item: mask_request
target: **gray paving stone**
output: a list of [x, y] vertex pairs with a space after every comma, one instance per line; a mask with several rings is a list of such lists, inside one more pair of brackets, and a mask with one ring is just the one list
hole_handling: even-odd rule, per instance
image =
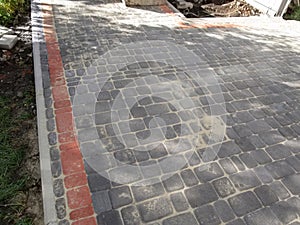
[[242, 138], [238, 139], [235, 140], [236, 144], [240, 147], [243, 152], [245, 152], [252, 151], [256, 149], [255, 145], [251, 143], [250, 139], [247, 136], [246, 138]]
[[137, 169], [133, 167], [123, 166], [118, 166], [120, 167], [116, 167], [109, 171], [109, 175], [112, 181], [118, 181], [118, 183], [126, 184], [134, 182], [140, 180], [142, 177], [140, 173]]
[[130, 204], [132, 201], [132, 199], [130, 191], [128, 187], [126, 186], [122, 186], [124, 187], [119, 187], [109, 190], [109, 195], [111, 200], [112, 206], [115, 209], [120, 207], [126, 205]]
[[221, 158], [229, 157], [230, 156], [240, 153], [241, 151], [238, 145], [233, 141], [227, 141], [229, 142], [222, 143], [222, 144], [219, 150], [218, 155]]
[[184, 182], [186, 186], [189, 186], [187, 187], [193, 186], [199, 183], [199, 182], [192, 170], [188, 169], [183, 171], [182, 170], [181, 175], [182, 179]]
[[259, 201], [253, 193], [253, 192], [248, 191], [237, 195], [228, 199], [229, 202], [232, 208], [237, 216], [242, 216], [247, 214], [260, 208], [261, 206], [260, 202]]
[[232, 210], [226, 201], [222, 200], [219, 200], [214, 203], [214, 206], [218, 215], [223, 222], [227, 222], [235, 218], [234, 212]]
[[282, 144], [277, 144], [279, 145], [274, 145], [270, 147], [266, 148], [266, 150], [271, 157], [275, 160], [282, 159], [289, 157], [291, 154], [291, 153], [288, 147]]
[[247, 123], [247, 127], [248, 125], [249, 127], [252, 131], [252, 132], [258, 134], [256, 133], [261, 133], [272, 129], [272, 127], [268, 125], [269, 124], [265, 122], [265, 121], [261, 119], [262, 120], [257, 120]]
[[236, 125], [234, 126], [233, 127], [234, 131], [238, 134], [238, 136], [242, 138], [245, 137], [251, 136], [252, 134], [251, 130], [247, 127], [249, 126], [243, 125]]
[[258, 165], [252, 156], [248, 153], [244, 153], [240, 155], [240, 158], [248, 168], [253, 168], [257, 166]]
[[233, 162], [239, 171], [241, 171], [245, 170], [245, 167], [241, 160], [236, 156], [232, 156], [234, 157], [231, 157], [232, 162]]
[[55, 206], [56, 212], [58, 219], [62, 219], [66, 217], [66, 205], [65, 200], [64, 198], [60, 198], [55, 201]]
[[188, 209], [189, 207], [189, 205], [186, 199], [183, 194], [179, 192], [180, 193], [175, 193], [170, 195], [170, 198], [174, 207], [177, 212], [180, 212]]
[[168, 156], [159, 160], [160, 164], [159, 164], [161, 168], [164, 173], [175, 172], [176, 172], [180, 169], [184, 167], [187, 163], [186, 159], [181, 155], [171, 155], [173, 156]]
[[246, 225], [244, 221], [243, 220], [239, 218], [240, 219], [237, 219], [229, 223], [226, 224], [228, 225]]
[[160, 183], [155, 183], [150, 185], [142, 186], [136, 186], [132, 187], [132, 191], [135, 199], [137, 202], [143, 201], [157, 196], [163, 195], [165, 192], [162, 184], [159, 182]]
[[278, 203], [272, 205], [271, 208], [271, 209], [273, 212], [279, 219], [283, 224], [287, 224], [297, 218], [297, 214], [294, 208], [293, 210], [292, 208], [287, 202], [283, 201], [279, 202], [276, 202]]
[[56, 160], [58, 161], [51, 162], [51, 171], [52, 175], [54, 178], [58, 178], [61, 174], [62, 173], [61, 164], [60, 160]]
[[212, 185], [208, 183], [206, 183], [204, 184], [198, 185], [185, 190], [186, 191], [184, 191], [189, 203], [193, 209], [200, 206], [217, 200], [218, 198], [218, 197]]
[[286, 159], [286, 161], [287, 163], [292, 166], [295, 171], [300, 172], [300, 161], [297, 157], [293, 156], [289, 157]]
[[193, 214], [191, 213], [185, 213], [183, 214], [182, 214], [169, 218], [165, 220], [163, 220], [163, 225], [180, 225], [184, 224], [189, 225], [197, 225], [197, 222]]
[[137, 209], [135, 206], [128, 206], [130, 207], [123, 208], [121, 211], [123, 220], [125, 225], [140, 225], [142, 222]]
[[285, 177], [284, 178], [282, 181], [284, 184], [289, 190], [292, 194], [298, 195], [300, 192], [300, 174], [295, 174]]
[[213, 181], [213, 185], [215, 188], [220, 197], [226, 197], [235, 193], [236, 192], [234, 187], [228, 178], [224, 177], [217, 180]]
[[210, 205], [204, 205], [206, 206], [202, 206], [194, 210], [195, 214], [195, 215], [198, 221], [201, 225], [207, 224], [216, 225], [221, 224], [221, 222], [216, 212], [212, 206]]
[[252, 225], [270, 224], [278, 225], [282, 225], [282, 224], [276, 216], [271, 210], [267, 208], [264, 208], [252, 213], [245, 216], [245, 221], [246, 219], [247, 224]]
[[281, 161], [272, 162], [272, 163], [266, 165], [265, 167], [270, 173], [274, 178], [275, 179], [279, 179], [295, 173], [291, 166], [289, 166], [286, 162], [281, 160]]
[[288, 191], [280, 181], [275, 181], [269, 185], [272, 190], [276, 195], [277, 196], [282, 200], [287, 198], [291, 196], [290, 195]]
[[151, 158], [155, 159], [160, 158], [167, 155], [168, 154], [164, 145], [163, 144], [159, 144], [159, 145], [154, 147], [153, 149], [150, 144], [150, 146], [149, 146], [151, 150], [150, 149], [149, 153], [151, 157]]
[[273, 181], [273, 177], [272, 176], [263, 166], [259, 166], [259, 167], [254, 168], [254, 171], [258, 178], [264, 183], [271, 183]]
[[237, 172], [237, 170], [234, 165], [230, 159], [224, 158], [226, 159], [221, 159], [219, 162], [222, 167], [227, 174], [233, 174], [233, 173]]
[[100, 191], [92, 194], [92, 198], [94, 209], [96, 214], [100, 214], [100, 213], [108, 211], [112, 209], [111, 202], [109, 196], [108, 191]]
[[184, 189], [184, 186], [180, 177], [178, 174], [175, 174], [169, 178], [165, 179], [163, 178], [165, 177], [162, 177], [163, 181], [163, 184], [167, 192], [171, 192], [182, 189], [183, 187]]
[[111, 186], [110, 181], [106, 178], [97, 173], [93, 173], [93, 174], [88, 175], [88, 182], [91, 192], [94, 192], [103, 190], [107, 190]]
[[64, 191], [63, 180], [61, 179], [55, 179], [53, 182], [53, 191], [56, 197], [62, 197], [64, 195]]
[[138, 205], [138, 209], [140, 213], [141, 217], [144, 222], [148, 222], [163, 218], [164, 217], [169, 215], [173, 212], [171, 204], [168, 199], [162, 197], [153, 200], [142, 203]]
[[268, 145], [273, 145], [281, 142], [285, 140], [285, 138], [277, 131], [268, 131], [270, 132], [265, 132], [259, 135], [262, 140]]
[[213, 163], [206, 165], [195, 168], [194, 171], [197, 176], [202, 183], [215, 179], [224, 175], [223, 171], [217, 163]]
[[264, 206], [267, 206], [272, 204], [278, 201], [278, 197], [276, 195], [271, 189], [268, 185], [264, 185], [259, 187], [254, 190], [256, 194], [259, 198]]
[[242, 191], [245, 190], [252, 188], [261, 184], [260, 180], [257, 177], [253, 171], [249, 170], [246, 171], [237, 173], [237, 174], [230, 175], [230, 179], [233, 183], [234, 185], [237, 189]]
[[97, 223], [100, 224], [110, 224], [119, 225], [123, 225], [119, 212], [114, 210], [109, 210], [111, 211], [104, 212], [98, 215], [97, 218]]
[[263, 150], [254, 150], [256, 151], [251, 151], [250, 153], [253, 158], [260, 164], [262, 165], [268, 163], [272, 161], [272, 160], [268, 154]]

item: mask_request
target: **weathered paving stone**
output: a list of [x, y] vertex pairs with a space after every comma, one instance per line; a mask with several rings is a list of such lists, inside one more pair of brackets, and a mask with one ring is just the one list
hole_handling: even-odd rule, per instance
[[64, 220], [59, 221], [58, 225], [69, 225], [70, 224], [68, 220], [64, 219]]
[[139, 180], [143, 177], [142, 176], [139, 171], [135, 168], [134, 167], [130, 167], [124, 166], [125, 167], [120, 166], [120, 167], [113, 168], [113, 169], [109, 171], [109, 175], [111, 179], [112, 180], [120, 182], [118, 183], [126, 184], [134, 182]]
[[183, 188], [184, 186], [179, 175], [177, 174], [175, 174], [169, 178], [165, 179], [163, 177], [163, 184], [167, 192], [170, 192], [178, 190]]
[[56, 200], [55, 205], [57, 217], [60, 219], [63, 219], [66, 215], [66, 205], [65, 200], [64, 198], [60, 198]]
[[214, 202], [214, 206], [219, 217], [223, 222], [227, 222], [235, 218], [235, 216], [232, 210], [226, 201], [222, 200], [221, 200]]
[[199, 183], [199, 182], [192, 170], [188, 169], [183, 171], [182, 170], [181, 175], [182, 179], [184, 182], [186, 186], [189, 186], [187, 187], [193, 186]]
[[259, 166], [259, 167], [254, 168], [254, 171], [258, 178], [264, 183], [271, 183], [273, 181], [273, 177], [272, 176], [263, 166]]
[[242, 191], [245, 190], [252, 188], [261, 184], [260, 180], [257, 177], [253, 171], [249, 170], [247, 171], [246, 171], [231, 175], [230, 178], [236, 188]]
[[240, 219], [237, 219], [231, 222], [227, 223], [227, 225], [246, 225], [246, 224], [243, 220], [239, 218]]
[[106, 190], [110, 188], [111, 186], [110, 181], [106, 178], [97, 173], [93, 173], [88, 175], [88, 182], [91, 192], [101, 191], [102, 190]]
[[259, 187], [254, 190], [256, 194], [259, 198], [265, 207], [266, 206], [270, 205], [278, 201], [278, 197], [276, 195], [271, 189], [269, 186], [265, 185]]
[[235, 189], [234, 187], [228, 178], [224, 177], [217, 180], [213, 181], [213, 185], [215, 188], [220, 197], [226, 197], [230, 195], [235, 193]]
[[215, 179], [224, 175], [223, 171], [217, 163], [211, 163], [211, 164], [198, 167], [194, 170], [196, 174], [200, 181], [204, 183], [205, 182]]
[[224, 158], [226, 159], [222, 159], [218, 162], [220, 162], [220, 164], [224, 170], [227, 174], [232, 174], [236, 172], [237, 172], [237, 170], [234, 165], [230, 159]]
[[229, 157], [230, 156], [240, 153], [241, 151], [238, 145], [233, 141], [227, 141], [229, 142], [222, 143], [222, 144], [219, 150], [218, 155], [221, 158]]
[[248, 138], [243, 138], [237, 139], [235, 140], [236, 144], [240, 147], [242, 151], [246, 152], [255, 150], [256, 148], [251, 142], [249, 138], [247, 137]]
[[265, 132], [259, 135], [260, 137], [263, 141], [264, 142], [268, 145], [273, 145], [284, 141], [285, 139], [279, 132], [275, 131], [268, 131], [270, 132]]
[[130, 207], [123, 208], [121, 211], [123, 220], [125, 225], [140, 225], [142, 222], [138, 211], [136, 207], [134, 206], [128, 206]]
[[279, 197], [279, 199], [283, 200], [289, 197], [290, 197], [290, 195], [286, 188], [284, 186], [280, 181], [274, 181], [274, 182], [270, 184], [270, 187], [275, 194]]
[[295, 174], [285, 177], [284, 178], [282, 181], [284, 184], [289, 190], [292, 194], [298, 195], [300, 192], [300, 174]]
[[162, 197], [160, 198], [159, 198], [142, 203], [138, 205], [138, 209], [140, 213], [141, 217], [144, 222], [148, 222], [163, 218], [164, 217], [169, 215], [173, 212], [171, 204], [167, 198]]
[[260, 164], [262, 165], [268, 163], [272, 161], [272, 160], [268, 154], [263, 150], [254, 150], [256, 151], [251, 151], [251, 153], [250, 153], [253, 158]]
[[96, 214], [100, 214], [100, 213], [108, 211], [112, 209], [111, 202], [109, 196], [108, 191], [100, 191], [92, 194], [92, 198], [94, 209]]
[[247, 123], [247, 125], [251, 130], [253, 133], [258, 134], [256, 133], [261, 133], [272, 129], [272, 127], [267, 124], [264, 120], [257, 120]]
[[217, 200], [218, 198], [218, 197], [212, 185], [208, 183], [206, 183], [204, 184], [198, 185], [191, 188], [185, 190], [185, 194], [188, 200], [188, 201], [192, 208], [195, 208], [200, 206]]
[[193, 214], [191, 213], [185, 213], [167, 219], [163, 221], [163, 225], [183, 225], [181, 224], [189, 225], [193, 225], [197, 224], [197, 222]]
[[114, 154], [114, 158], [120, 162], [120, 163], [131, 164], [137, 161], [136, 160], [136, 159], [134, 154], [132, 150], [128, 149], [127, 150], [123, 150], [115, 152]]
[[261, 207], [261, 205], [259, 201], [253, 193], [253, 192], [248, 191], [237, 195], [228, 199], [229, 202], [232, 208], [237, 216], [241, 216], [245, 215], [250, 212], [254, 211]]
[[296, 210], [291, 207], [287, 202], [283, 201], [279, 202], [276, 202], [278, 203], [272, 205], [271, 208], [271, 209], [273, 212], [279, 219], [283, 224], [287, 224], [297, 218], [297, 215]]
[[136, 186], [132, 187], [132, 190], [135, 200], [138, 202], [148, 199], [164, 194], [164, 189], [161, 183], [159, 182], [160, 183], [155, 183], [150, 185], [142, 186]]
[[123, 223], [121, 219], [121, 217], [118, 211], [113, 210], [109, 210], [111, 211], [104, 212], [98, 215], [97, 218], [97, 223], [100, 224], [108, 224], [119, 225], [123, 225]]
[[216, 225], [221, 224], [221, 222], [215, 210], [214, 209], [211, 205], [204, 205], [206, 206], [202, 206], [194, 210], [195, 214], [195, 215], [197, 219], [200, 224], [207, 224]]
[[159, 160], [160, 164], [160, 166], [163, 172], [166, 173], [178, 171], [178, 169], [180, 169], [184, 167], [187, 163], [186, 159], [181, 155], [171, 155], [173, 156], [168, 156]]
[[120, 187], [114, 188], [109, 191], [109, 195], [111, 200], [112, 206], [114, 208], [118, 208], [125, 205], [130, 204], [132, 201], [132, 199], [130, 191], [128, 187], [126, 186], [122, 186], [124, 187]]
[[62, 171], [61, 168], [61, 163], [58, 159], [57, 161], [51, 162], [51, 172], [53, 177], [56, 178], [60, 176]]
[[280, 179], [280, 178], [288, 176], [294, 173], [294, 171], [291, 166], [290, 166], [284, 161], [277, 161], [266, 165], [265, 167], [270, 173], [274, 178], [275, 179]]
[[234, 115], [233, 116], [234, 121], [238, 123], [244, 123], [249, 122], [254, 120], [254, 117], [247, 111], [240, 111], [242, 112], [238, 112]]
[[287, 163], [292, 166], [295, 171], [300, 172], [300, 161], [297, 157], [293, 156], [289, 157], [286, 159], [286, 161]]
[[253, 168], [257, 166], [257, 164], [253, 157], [248, 153], [244, 153], [240, 155], [240, 158], [248, 168]]
[[149, 146], [151, 150], [150, 149], [149, 153], [151, 157], [151, 158], [155, 159], [160, 158], [168, 154], [164, 145], [163, 144], [159, 144], [159, 145], [153, 148], [150, 146]]
[[242, 138], [244, 137], [248, 137], [248, 136], [252, 135], [252, 133], [250, 129], [245, 125], [235, 125], [237, 126], [233, 126], [234, 131], [238, 134], [238, 136]]
[[252, 213], [245, 216], [245, 221], [250, 225], [258, 225], [267, 224], [282, 225], [282, 224], [276, 216], [271, 210], [267, 208], [264, 208]]
[[183, 194], [179, 192], [180, 193], [171, 194], [170, 198], [174, 207], [177, 212], [180, 212], [188, 209], [189, 207], [188, 203]]
[[236, 156], [232, 156], [234, 157], [231, 157], [232, 162], [233, 162], [239, 171], [241, 171], [245, 170], [245, 167], [241, 160]]
[[266, 148], [266, 150], [271, 157], [275, 160], [286, 158], [290, 156], [291, 154], [291, 153], [288, 147], [282, 144], [277, 144], [279, 145], [276, 145]]
[[61, 179], [55, 179], [53, 183], [53, 191], [56, 197], [60, 197], [64, 195], [64, 191], [63, 180]]

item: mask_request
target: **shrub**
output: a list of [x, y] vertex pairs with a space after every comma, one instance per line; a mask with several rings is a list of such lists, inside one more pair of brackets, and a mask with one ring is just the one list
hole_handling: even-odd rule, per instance
[[4, 26], [9, 24], [12, 23], [13, 20], [17, 14], [17, 12], [22, 11], [25, 3], [25, 0], [0, 0], [0, 25], [4, 25]]

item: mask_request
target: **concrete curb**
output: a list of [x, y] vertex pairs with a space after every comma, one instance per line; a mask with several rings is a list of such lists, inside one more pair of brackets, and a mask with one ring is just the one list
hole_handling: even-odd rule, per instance
[[47, 139], [46, 117], [45, 113], [43, 88], [42, 79], [41, 61], [40, 48], [40, 42], [44, 42], [43, 34], [42, 13], [39, 9], [40, 0], [32, 0], [31, 5], [32, 34], [33, 55], [34, 65], [35, 86], [36, 96], [37, 117], [39, 146], [40, 160], [41, 176], [42, 186], [43, 208], [44, 212], [44, 221], [46, 225], [53, 225], [57, 224], [57, 220], [55, 206], [55, 201], [53, 191], [53, 183], [52, 179], [50, 158], [49, 147]]

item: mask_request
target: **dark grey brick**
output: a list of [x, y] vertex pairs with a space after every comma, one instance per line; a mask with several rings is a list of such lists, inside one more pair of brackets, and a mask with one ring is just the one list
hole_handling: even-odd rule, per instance
[[[140, 219], [139, 213], [136, 207], [134, 206], [128, 206], [130, 207], [123, 208], [121, 211], [123, 220], [125, 225], [138, 225], [142, 224], [141, 217]], [[108, 223], [107, 225], [109, 225]]]
[[274, 213], [268, 208], [264, 208], [252, 213], [245, 216], [245, 221], [246, 221], [248, 225], [258, 225], [267, 224], [282, 225], [282, 224], [278, 219]]
[[273, 181], [273, 177], [272, 176], [263, 166], [259, 166], [259, 167], [254, 168], [254, 171], [255, 173], [258, 177], [263, 183], [271, 183]]
[[190, 225], [196, 225], [197, 223], [196, 219], [195, 218], [192, 213], [185, 213], [167, 219], [163, 221], [163, 225], [183, 225], [181, 224]]
[[116, 225], [123, 225], [123, 223], [121, 219], [121, 217], [118, 211], [113, 210], [109, 210], [111, 211], [104, 212], [97, 216], [97, 223], [99, 224], [103, 224], [107, 225], [111, 224]]
[[285, 140], [285, 138], [277, 131], [268, 131], [270, 132], [265, 132], [259, 135], [262, 140], [268, 145], [273, 145], [281, 142]]
[[263, 205], [267, 206], [272, 204], [278, 201], [278, 197], [276, 195], [268, 185], [264, 185], [259, 187], [254, 190], [256, 194], [259, 198], [263, 204]]
[[108, 211], [112, 209], [111, 202], [109, 196], [108, 191], [100, 191], [92, 194], [92, 198], [94, 209], [96, 214], [100, 214], [100, 213]]
[[272, 127], [268, 125], [269, 124], [265, 122], [265, 121], [261, 119], [262, 120], [257, 120], [247, 123], [247, 126], [253, 131], [251, 132], [258, 134], [256, 133], [261, 133], [272, 129]]
[[251, 143], [257, 148], [264, 148], [266, 145], [261, 139], [258, 135], [253, 135], [249, 137], [250, 143]]
[[164, 122], [166, 125], [170, 125], [179, 123], [180, 121], [180, 120], [177, 114], [173, 113], [166, 113], [168, 114], [164, 114], [160, 115], [160, 117]]
[[133, 186], [132, 189], [133, 194], [136, 201], [138, 202], [155, 197], [161, 195], [165, 193], [164, 189], [161, 183], [159, 182], [160, 183], [155, 183], [150, 185], [142, 186]]
[[272, 190], [276, 195], [277, 196], [282, 200], [287, 198], [291, 196], [290, 195], [286, 188], [284, 186], [280, 181], [276, 181], [272, 183], [271, 182], [270, 187]]
[[144, 129], [146, 128], [143, 120], [141, 119], [133, 119], [135, 120], [130, 120], [129, 122], [130, 130], [133, 132], [139, 131]]
[[241, 216], [245, 215], [250, 212], [254, 211], [259, 208], [261, 207], [261, 205], [259, 201], [253, 193], [253, 192], [248, 191], [237, 195], [228, 199], [229, 203], [237, 216]]
[[61, 163], [58, 159], [58, 161], [51, 162], [51, 172], [53, 177], [56, 178], [60, 176], [62, 171], [61, 168]]
[[195, 170], [194, 170], [197, 176], [202, 183], [215, 179], [224, 175], [223, 171], [217, 163], [212, 163], [207, 165], [206, 165], [195, 168]]
[[151, 157], [151, 158], [155, 159], [160, 158], [168, 154], [164, 145], [163, 144], [159, 144], [159, 145], [154, 147], [153, 149], [150, 144], [149, 149], [152, 149], [149, 152], [149, 153]]
[[229, 156], [237, 154], [241, 152], [241, 151], [238, 145], [233, 141], [227, 141], [229, 142], [222, 143], [222, 144], [219, 150], [218, 155], [221, 158], [229, 157]]
[[59, 221], [58, 225], [70, 225], [69, 221], [65, 219], [60, 221]]
[[234, 121], [238, 123], [246, 123], [254, 120], [254, 117], [247, 111], [240, 111], [242, 112], [238, 112], [235, 114], [233, 116]]
[[214, 206], [216, 210], [216, 211], [220, 218], [223, 222], [227, 222], [235, 218], [235, 216], [232, 210], [226, 201], [222, 200], [221, 200], [214, 202]]
[[230, 175], [230, 180], [232, 181], [236, 188], [242, 191], [242, 190], [246, 190], [252, 188], [261, 184], [261, 183], [253, 171], [249, 170], [246, 171], [237, 173], [237, 174]]
[[199, 223], [204, 225], [205, 224], [216, 225], [221, 224], [221, 222], [216, 212], [212, 206], [210, 205], [205, 205], [207, 206], [202, 206], [198, 208], [194, 211], [195, 213], [195, 215]]
[[236, 139], [235, 141], [238, 146], [239, 144], [239, 146], [242, 150], [242, 151], [246, 152], [248, 151], [252, 151], [256, 149], [255, 145], [252, 144], [249, 138], [239, 138], [241, 139]]
[[88, 182], [91, 192], [101, 191], [102, 190], [106, 190], [110, 188], [111, 186], [110, 181], [106, 178], [97, 173], [93, 173], [88, 175]]
[[289, 127], [281, 127], [277, 130], [282, 134], [282, 136], [288, 139], [296, 138], [298, 137], [297, 133], [296, 133]]
[[287, 202], [283, 201], [279, 202], [276, 202], [278, 203], [272, 205], [271, 208], [271, 209], [273, 212], [279, 219], [283, 224], [287, 224], [297, 218], [297, 214], [296, 210], [291, 207]]
[[218, 197], [212, 185], [208, 183], [206, 183], [204, 184], [198, 185], [191, 188], [185, 190], [185, 194], [192, 208], [195, 208], [200, 206], [217, 200], [218, 198]]
[[292, 166], [295, 171], [300, 172], [300, 161], [297, 157], [293, 156], [292, 156], [288, 158], [287, 157], [286, 161], [288, 164]]
[[257, 166], [258, 165], [252, 156], [248, 153], [244, 153], [240, 155], [240, 158], [248, 168], [253, 168]]
[[299, 217], [300, 215], [300, 199], [297, 195], [297, 197], [292, 197], [287, 200], [287, 202], [289, 205], [291, 210], [295, 211], [298, 215]]
[[144, 222], [148, 222], [163, 218], [164, 217], [169, 215], [173, 212], [171, 204], [168, 199], [164, 198], [156, 198], [158, 199], [151, 200], [138, 205], [138, 209], [141, 215], [141, 217]]
[[64, 189], [63, 180], [61, 179], [55, 179], [53, 183], [53, 191], [56, 197], [62, 197], [64, 194]]
[[58, 219], [62, 219], [66, 217], [66, 205], [65, 200], [64, 198], [60, 198], [56, 200], [55, 203], [56, 214]]
[[233, 127], [234, 131], [238, 134], [238, 136], [242, 138], [244, 137], [251, 136], [253, 134], [249, 128], [245, 125], [236, 125], [234, 126]]
[[153, 104], [145, 107], [146, 110], [149, 116], [154, 116], [170, 112], [170, 110], [168, 106], [168, 104], [164, 103], [162, 104]]
[[111, 179], [112, 180], [120, 182], [118, 183], [126, 184], [134, 182], [140, 180], [142, 177], [139, 170], [138, 171], [135, 167], [131, 167], [124, 165], [126, 166], [122, 166], [116, 167], [109, 171], [109, 175]]
[[236, 192], [234, 187], [230, 181], [227, 177], [224, 177], [217, 180], [213, 181], [213, 185], [215, 188], [220, 197], [226, 197], [230, 195], [235, 193]]
[[131, 149], [128, 149], [124, 150], [118, 151], [114, 153], [114, 158], [120, 162], [120, 163], [131, 164], [135, 162], [136, 162], [135, 156], [132, 150]]
[[188, 169], [186, 170], [185, 170], [181, 172], [181, 176], [186, 186], [191, 187], [189, 186], [193, 186], [199, 183], [199, 182], [196, 177], [192, 170]]
[[238, 100], [240, 101], [236, 101], [232, 102], [232, 105], [238, 110], [247, 110], [252, 108], [252, 107], [249, 101], [247, 100]]
[[109, 195], [111, 200], [112, 206], [114, 208], [118, 208], [125, 205], [130, 204], [132, 201], [132, 199], [130, 191], [128, 187], [127, 186], [124, 186], [120, 187], [114, 188], [109, 191]]
[[291, 166], [290, 166], [284, 161], [277, 161], [266, 165], [265, 167], [271, 174], [274, 178], [275, 179], [279, 179], [286, 176], [290, 175], [294, 173], [294, 171]]
[[52, 132], [48, 134], [48, 139], [49, 145], [55, 145], [57, 142], [57, 136], [55, 132]]
[[251, 153], [250, 153], [253, 158], [260, 164], [265, 164], [271, 162], [272, 160], [268, 154], [263, 150], [257, 150], [255, 151], [251, 151]]
[[232, 158], [231, 156], [231, 159], [239, 171], [241, 171], [245, 170], [245, 167], [241, 161], [237, 156], [233, 156]]
[[142, 117], [146, 117], [147, 115], [147, 113], [144, 107], [137, 107], [135, 106], [131, 108], [130, 111], [133, 117], [135, 118]]
[[163, 182], [163, 184], [167, 192], [170, 192], [178, 190], [183, 188], [184, 186], [179, 175], [177, 174], [175, 174], [169, 178], [165, 179], [163, 178], [165, 177], [162, 178]]
[[266, 150], [273, 159], [276, 160], [286, 158], [291, 155], [291, 153], [288, 147], [282, 144], [277, 144], [279, 145], [276, 145], [266, 148]]
[[219, 162], [222, 167], [227, 174], [232, 174], [236, 172], [237, 172], [237, 170], [234, 165], [230, 159], [221, 159]]
[[158, 161], [152, 160], [149, 160], [142, 162], [139, 164], [142, 173], [145, 178], [150, 178], [158, 176], [160, 176], [162, 172], [157, 162]]
[[181, 155], [177, 155], [179, 154], [176, 155], [168, 156], [159, 160], [160, 164], [159, 164], [163, 172], [165, 173], [178, 171], [178, 169], [180, 169], [184, 167], [187, 163], [186, 159]]
[[290, 190], [292, 194], [298, 195], [300, 192], [300, 174], [294, 174], [286, 177], [282, 180], [285, 186]]
[[176, 211], [179, 212], [186, 210], [189, 208], [189, 205], [183, 194], [179, 192], [180, 193], [171, 194], [170, 198]]

